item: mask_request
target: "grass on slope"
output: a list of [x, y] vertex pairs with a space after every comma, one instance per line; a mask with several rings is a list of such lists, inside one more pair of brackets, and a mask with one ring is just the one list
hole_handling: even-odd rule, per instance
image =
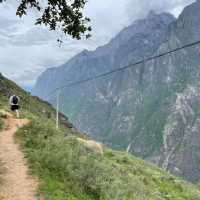
[[77, 141], [75, 136], [71, 134], [71, 129], [64, 129], [64, 131], [57, 131], [53, 126], [51, 121], [42, 123], [41, 119], [34, 118], [31, 123], [20, 129], [17, 133], [17, 139], [21, 144], [28, 159], [30, 167], [33, 173], [38, 175], [42, 183], [40, 189], [44, 193], [47, 200], [200, 200], [200, 191], [194, 186], [176, 178], [151, 165], [132, 156], [122, 152], [113, 151], [109, 149], [105, 149], [104, 156], [99, 155], [87, 149]]
[[[27, 114], [31, 113], [35, 115], [44, 119], [51, 119], [52, 121], [56, 121], [55, 120], [56, 113], [54, 108], [48, 103], [38, 98], [39, 97], [32, 96], [27, 92], [25, 91], [13, 82], [3, 77], [0, 72], [0, 109], [3, 109], [9, 111], [9, 106], [8, 101], [10, 96], [14, 94], [19, 96], [20, 98], [20, 102], [22, 117], [26, 117], [28, 115]], [[59, 118], [59, 122], [60, 120], [61, 124], [67, 127], [72, 127], [72, 125], [65, 116], [60, 113]]]

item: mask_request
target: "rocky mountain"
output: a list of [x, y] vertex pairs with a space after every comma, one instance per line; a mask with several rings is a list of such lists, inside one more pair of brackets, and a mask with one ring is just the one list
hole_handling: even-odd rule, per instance
[[[145, 62], [123, 71], [115, 73], [101, 79], [94, 80], [90, 82], [63, 89], [61, 92], [61, 108], [63, 112], [68, 115], [75, 125], [79, 129], [90, 134], [94, 137], [117, 149], [126, 149], [130, 152], [145, 159], [149, 160], [177, 175], [182, 176], [191, 181], [200, 181], [199, 159], [200, 151], [199, 145], [200, 143], [200, 91], [199, 87], [200, 83], [200, 56], [199, 58], [200, 49], [199, 44], [179, 51], [152, 61]], [[197, 1], [184, 9], [181, 15], [176, 19], [171, 15], [167, 13], [157, 14], [151, 11], [145, 19], [135, 21], [132, 25], [124, 29], [113, 39], [106, 45], [98, 48], [92, 52], [85, 50], [73, 58], [61, 67], [49, 69], [40, 76], [34, 89], [35, 94], [55, 104], [55, 95], [47, 95], [56, 88], [78, 80], [80, 80], [112, 70], [137, 61], [150, 56], [159, 54], [195, 41], [199, 40], [200, 26], [200, 1]]]

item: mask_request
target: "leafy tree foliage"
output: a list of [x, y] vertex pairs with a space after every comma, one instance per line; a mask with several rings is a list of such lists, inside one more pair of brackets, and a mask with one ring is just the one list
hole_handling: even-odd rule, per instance
[[[42, 1], [40, 0], [21, 0], [20, 4], [16, 12], [16, 14], [20, 17], [21, 17], [27, 14], [27, 10], [31, 8], [35, 9], [41, 13], [41, 16], [37, 19], [35, 24], [37, 25], [41, 25], [43, 24], [48, 27], [52, 30], [61, 29], [64, 33], [69, 35], [73, 37], [73, 38], [80, 39], [84, 36], [87, 38], [91, 36], [90, 34], [91, 28], [88, 24], [89, 21], [90, 23], [90, 19], [84, 16], [83, 15], [83, 11], [84, 7], [87, 2], [87, 0], [47, 0], [46, 5], [44, 6], [42, 5]], [[7, 0], [0, 0], [0, 2], [5, 1]]]

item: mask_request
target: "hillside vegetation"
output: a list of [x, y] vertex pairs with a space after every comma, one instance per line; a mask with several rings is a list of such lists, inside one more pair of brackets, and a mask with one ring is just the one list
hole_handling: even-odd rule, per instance
[[[30, 119], [30, 123], [19, 130], [16, 135], [16, 141], [21, 144], [22, 149], [24, 152], [29, 164], [30, 170], [34, 175], [38, 176], [41, 183], [39, 192], [44, 194], [45, 200], [200, 200], [200, 190], [195, 186], [171, 175], [150, 164], [124, 152], [114, 151], [108, 148], [104, 147], [104, 154], [102, 155], [86, 147], [77, 140], [77, 137], [82, 134], [74, 134], [78, 132], [71, 128], [70, 124], [67, 119], [60, 116], [63, 120], [59, 130], [55, 129], [54, 117], [55, 113], [54, 109], [48, 104], [34, 97], [30, 97], [33, 107], [29, 109], [28, 101], [26, 101], [29, 95], [13, 83], [1, 76], [0, 79], [0, 109], [8, 109], [7, 102], [8, 93], [14, 93], [20, 96], [24, 105], [22, 106], [23, 116]], [[41, 112], [44, 108], [46, 112]]]
[[60, 131], [55, 130], [54, 126], [50, 122], [46, 123], [41, 123], [38, 119], [34, 119], [30, 124], [18, 131], [17, 137], [23, 146], [33, 172], [40, 176], [41, 180], [43, 180], [41, 191], [45, 193], [47, 199], [56, 200], [81, 199], [85, 200], [100, 199], [104, 200], [117, 199], [121, 200], [124, 199], [146, 200], [167, 199], [194, 200], [200, 199], [200, 193], [196, 188], [191, 185], [185, 183], [149, 164], [125, 153], [121, 152], [113, 151], [109, 149], [105, 149], [104, 155], [102, 156], [91, 151], [86, 148], [77, 141], [76, 137], [71, 134], [70, 130]]
[[[29, 95], [31, 94], [27, 92], [26, 92], [21, 88], [13, 82], [12, 82], [4, 77], [0, 74], [0, 109], [4, 109], [9, 111], [8, 102], [9, 96], [10, 96], [14, 94], [18, 95], [20, 98], [20, 104], [22, 113], [22, 117], [25, 116], [30, 113], [39, 117], [45, 120], [46, 119], [55, 120], [56, 113], [54, 108], [48, 103], [44, 101], [43, 101], [37, 97]], [[62, 125], [66, 127], [72, 128], [72, 124], [68, 121], [67, 117], [63, 115], [60, 112], [59, 118]]]

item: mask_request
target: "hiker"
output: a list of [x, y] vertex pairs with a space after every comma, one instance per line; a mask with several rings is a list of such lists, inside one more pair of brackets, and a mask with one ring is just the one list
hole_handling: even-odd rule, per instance
[[9, 102], [11, 110], [12, 111], [16, 112], [16, 115], [18, 119], [19, 117], [19, 108], [20, 108], [19, 104], [20, 98], [18, 96], [14, 95], [12, 95], [9, 100]]

